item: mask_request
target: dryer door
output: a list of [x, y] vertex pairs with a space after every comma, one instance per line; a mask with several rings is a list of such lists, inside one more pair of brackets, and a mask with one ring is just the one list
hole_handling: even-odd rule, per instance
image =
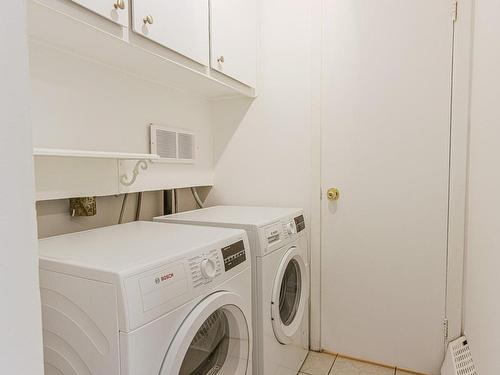
[[174, 374], [185, 375], [246, 375], [249, 365], [251, 343], [249, 325], [250, 317], [246, 317], [242, 310], [238, 307], [243, 305], [242, 298], [232, 292], [218, 292], [209, 296], [197, 305], [185, 320], [177, 332], [175, 337], [171, 344], [165, 357], [159, 375], [170, 375]]
[[309, 282], [306, 265], [297, 247], [291, 247], [286, 253], [282, 259], [278, 268], [273, 288], [273, 294], [271, 304], [272, 323], [274, 332], [277, 340], [283, 344], [288, 344], [292, 342], [293, 338], [300, 329], [305, 312], [308, 307], [309, 287]]

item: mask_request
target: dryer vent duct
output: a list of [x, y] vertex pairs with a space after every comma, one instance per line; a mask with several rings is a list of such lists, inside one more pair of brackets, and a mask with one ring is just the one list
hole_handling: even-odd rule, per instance
[[163, 127], [161, 127], [151, 124], [151, 153], [156, 154], [160, 157], [159, 162], [177, 162], [194, 163], [195, 159], [195, 134], [189, 131]]
[[448, 349], [446, 355], [445, 360], [441, 369], [441, 375], [478, 375], [473, 362], [472, 356], [468, 342], [465, 336], [463, 336], [458, 339], [449, 343]]

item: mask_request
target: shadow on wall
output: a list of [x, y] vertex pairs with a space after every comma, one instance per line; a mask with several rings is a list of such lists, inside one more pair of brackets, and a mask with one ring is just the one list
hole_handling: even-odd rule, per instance
[[[123, 194], [119, 195], [103, 196], [96, 198], [97, 208], [96, 216], [84, 217], [70, 217], [69, 200], [65, 199], [45, 201], [40, 201], [36, 203], [38, 231], [38, 237], [43, 238], [91, 229], [113, 225], [117, 224], [118, 222], [123, 201]], [[143, 196], [140, 220], [150, 221], [153, 217], [163, 215], [163, 191], [152, 191], [150, 192], [144, 192]], [[179, 212], [191, 210], [198, 208], [189, 188], [184, 189], [178, 189], [179, 199]], [[137, 207], [137, 193], [130, 193], [127, 199], [124, 210], [123, 223], [134, 221]], [[202, 201], [205, 201], [211, 187], [199, 187], [198, 192]]]
[[[84, 217], [71, 217], [69, 207], [69, 200], [65, 199], [45, 201], [38, 201], [36, 207], [37, 213], [38, 237], [43, 238], [117, 224], [119, 219], [121, 208], [123, 201], [123, 195], [96, 197], [97, 209], [96, 216]], [[141, 220], [150, 220], [154, 217], [162, 213], [162, 193], [158, 191], [156, 192], [145, 192], [143, 198]], [[135, 220], [135, 216], [137, 201], [137, 194], [129, 194], [124, 211], [124, 218], [123, 222], [127, 222]]]
[[213, 151], [214, 149], [214, 165], [216, 165], [226, 148], [248, 111], [255, 99], [251, 98], [236, 98], [232, 99], [227, 99], [213, 102], [212, 107], [212, 117], [214, 136]]

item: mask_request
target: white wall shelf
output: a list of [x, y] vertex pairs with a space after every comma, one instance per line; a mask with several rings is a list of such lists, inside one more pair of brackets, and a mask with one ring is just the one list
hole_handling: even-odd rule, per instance
[[161, 158], [155, 154], [127, 153], [118, 152], [98, 151], [74, 150], [68, 149], [39, 148], [38, 148], [33, 149], [33, 156], [58, 157], [68, 157], [87, 158], [106, 159], [129, 160], [153, 160]]
[[182, 188], [194, 186], [213, 186], [213, 171], [209, 170], [202, 171], [193, 166], [188, 169], [180, 169], [178, 164], [160, 163], [151, 164], [147, 162], [159, 159], [157, 155], [151, 154], [103, 152], [76, 150], [41, 148], [34, 148], [35, 162], [36, 201], [62, 199], [81, 196], [103, 196], [143, 191], [164, 190]]
[[255, 97], [255, 89], [217, 73], [206, 67], [133, 33], [128, 29], [115, 24], [70, 2], [51, 0], [30, 0], [29, 5], [29, 33], [31, 42], [41, 44], [97, 62], [111, 67], [142, 79], [185, 92], [189, 92], [210, 99], [217, 99], [229, 97]]

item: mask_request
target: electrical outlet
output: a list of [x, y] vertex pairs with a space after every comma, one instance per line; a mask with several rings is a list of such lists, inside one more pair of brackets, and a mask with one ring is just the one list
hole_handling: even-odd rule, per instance
[[70, 213], [72, 217], [84, 217], [95, 216], [97, 212], [96, 197], [80, 197], [76, 198], [70, 198], [69, 203], [70, 201]]

